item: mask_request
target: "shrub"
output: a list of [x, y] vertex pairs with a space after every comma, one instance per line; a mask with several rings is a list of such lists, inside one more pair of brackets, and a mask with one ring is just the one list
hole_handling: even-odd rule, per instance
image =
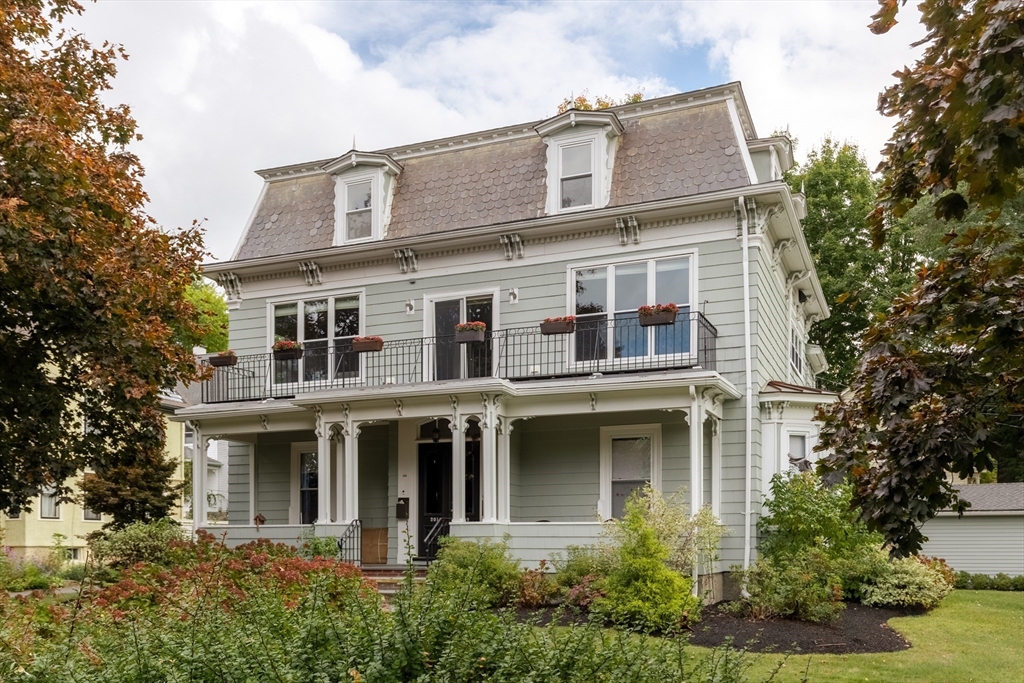
[[339, 554], [337, 538], [332, 536], [315, 536], [315, 525], [303, 530], [299, 538], [301, 544], [299, 550], [299, 554], [303, 557], [309, 559], [318, 558], [335, 558]]
[[558, 585], [564, 589], [569, 590], [578, 585], [587, 577], [591, 577], [591, 581], [608, 576], [615, 562], [616, 553], [614, 548], [606, 543], [593, 546], [583, 546], [573, 545], [567, 546], [564, 557], [560, 554], [555, 554], [552, 563], [556, 571], [556, 578]]
[[992, 579], [991, 586], [992, 590], [1005, 591], [1012, 590], [1012, 580], [1010, 576], [1004, 573], [999, 573]]
[[542, 559], [537, 569], [528, 569], [523, 571], [520, 577], [520, 589], [518, 605], [525, 608], [535, 608], [550, 605], [554, 603], [559, 591], [558, 585], [552, 576], [545, 571], [547, 567], [546, 561]]
[[483, 607], [512, 605], [518, 601], [520, 593], [520, 572], [517, 562], [509, 556], [506, 541], [494, 542], [488, 539], [472, 541], [449, 537], [444, 539], [436, 561], [430, 567], [428, 575], [433, 584], [441, 591], [464, 591], [471, 595], [474, 602]]
[[948, 565], [944, 559], [936, 557], [930, 557], [922, 555], [918, 555], [918, 560], [923, 564], [931, 571], [941, 578], [941, 579], [950, 590], [956, 587], [957, 579], [957, 575], [954, 569]]
[[745, 599], [731, 604], [729, 609], [755, 619], [766, 619], [784, 617], [814, 622], [827, 622], [835, 620], [844, 608], [842, 584], [833, 560], [819, 548], [805, 548], [786, 562], [780, 562], [768, 557], [760, 557], [745, 574], [737, 566], [732, 569], [741, 573], [748, 595]]
[[605, 596], [594, 600], [593, 607], [595, 612], [613, 623], [646, 632], [669, 632], [699, 618], [700, 600], [691, 595], [691, 581], [666, 565], [671, 549], [658, 539], [654, 526], [645, 514], [648, 506], [644, 491], [633, 493], [626, 502], [624, 518], [616, 523], [618, 534], [622, 541], [617, 550], [617, 561], [604, 583]]
[[1019, 575], [1011, 578], [1011, 590], [1018, 591], [1024, 591], [1024, 575]]
[[185, 541], [185, 534], [180, 524], [168, 517], [147, 523], [135, 522], [117, 530], [96, 532], [90, 535], [88, 540], [90, 549], [94, 559], [98, 564], [119, 568], [128, 567], [138, 563], [149, 563], [162, 566], [169, 566], [173, 561], [175, 546]]
[[969, 589], [971, 586], [972, 576], [970, 572], [964, 571], [957, 571], [955, 579], [955, 589]]
[[901, 608], [934, 608], [952, 589], [953, 582], [948, 580], [942, 571], [915, 557], [896, 559], [888, 565], [888, 571], [871, 584], [865, 586], [863, 590], [863, 603], [870, 606]]
[[973, 574], [971, 581], [971, 588], [975, 590], [989, 590], [992, 586], [992, 580], [990, 576], [986, 574]]
[[588, 575], [581, 578], [567, 593], [565, 603], [582, 611], [589, 611], [595, 601], [606, 596], [600, 587], [600, 581], [598, 577], [594, 575]]

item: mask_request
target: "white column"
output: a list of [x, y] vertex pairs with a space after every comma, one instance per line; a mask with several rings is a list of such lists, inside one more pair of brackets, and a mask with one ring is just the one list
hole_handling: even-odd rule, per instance
[[317, 441], [318, 445], [318, 500], [317, 523], [322, 524], [329, 523], [331, 519], [331, 460], [330, 456], [331, 446], [329, 425], [323, 423], [318, 419]]
[[464, 522], [466, 505], [465, 494], [465, 462], [466, 458], [465, 443], [465, 431], [468, 425], [464, 421], [461, 415], [455, 414], [452, 424], [452, 517], [452, 522]]
[[485, 411], [481, 423], [482, 434], [481, 473], [481, 488], [482, 494], [481, 521], [492, 523], [496, 521], [498, 508], [497, 477], [498, 460], [497, 449], [497, 400], [484, 398]]
[[248, 463], [249, 483], [249, 523], [254, 523], [258, 508], [257, 504], [256, 467], [256, 443], [249, 443]]
[[697, 396], [695, 391], [691, 386], [690, 431], [690, 462], [691, 514], [695, 515], [699, 511], [703, 504], [703, 425], [705, 418], [705, 412], [703, 399]]
[[505, 417], [499, 417], [497, 423], [497, 446], [496, 450], [497, 468], [497, 494], [496, 498], [497, 512], [497, 522], [510, 523], [510, 458], [511, 454], [510, 437], [513, 426], [511, 420]]
[[193, 493], [192, 500], [193, 528], [198, 529], [206, 525], [207, 506], [206, 501], [207, 478], [206, 457], [206, 438], [201, 431], [198, 423], [194, 423], [193, 464]]
[[358, 489], [358, 447], [359, 425], [354, 422], [345, 430], [344, 449], [345, 479], [344, 483], [345, 495], [345, 521], [350, 522], [358, 518], [359, 512]]
[[711, 451], [711, 505], [713, 514], [717, 517], [721, 517], [722, 469], [721, 440], [722, 422], [719, 418], [711, 415], [711, 426], [712, 432]]

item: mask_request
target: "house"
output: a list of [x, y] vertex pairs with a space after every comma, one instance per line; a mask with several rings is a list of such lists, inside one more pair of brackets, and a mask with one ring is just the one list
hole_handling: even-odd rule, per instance
[[[17, 556], [42, 560], [49, 554], [59, 537], [63, 546], [69, 549], [71, 561], [85, 560], [87, 551], [86, 535], [99, 530], [110, 520], [100, 513], [94, 512], [76, 500], [61, 503], [57, 495], [45, 493], [31, 501], [31, 509], [14, 516], [0, 514], [0, 537], [3, 545]], [[183, 480], [184, 452], [184, 424], [166, 419], [175, 411], [186, 405], [177, 394], [166, 392], [160, 397], [160, 409], [164, 419], [166, 437], [164, 454], [178, 464], [172, 481], [175, 485]], [[79, 495], [78, 482], [73, 480], [70, 484], [74, 498]], [[180, 503], [172, 517], [182, 520], [182, 507]], [[91, 476], [90, 471], [82, 473], [83, 478]]]
[[[363, 537], [387, 546], [374, 560], [394, 563], [434, 554], [438, 536], [508, 539], [511, 551], [526, 565], [599, 536], [601, 519], [617, 516], [628, 493], [647, 482], [667, 492], [684, 491], [693, 510], [708, 504], [730, 530], [722, 549], [722, 567], [752, 560], [766, 476], [787, 466], [794, 448], [807, 457], [817, 440], [813, 409], [837, 397], [812, 388], [825, 363], [820, 349], [806, 342], [810, 326], [829, 314], [801, 228], [805, 202], [781, 178], [794, 161], [787, 137], [758, 137], [739, 82], [597, 111], [569, 110], [552, 118], [425, 142], [262, 170], [263, 188], [232, 258], [203, 268], [228, 292], [233, 366], [214, 368], [197, 405], [178, 412], [202, 441], [228, 440], [229, 524], [216, 530], [232, 544], [263, 538], [293, 543], [303, 529], [339, 538], [350, 551]], [[674, 322], [657, 326], [637, 309], [672, 302], [679, 307]], [[575, 315], [571, 332], [544, 334], [540, 322]], [[485, 322], [486, 332], [469, 342], [456, 335], [457, 323]], [[300, 342], [303, 352], [271, 353], [276, 339]]]
[[993, 575], [1003, 573], [1013, 576], [1024, 575], [1024, 483], [993, 483], [989, 484], [964, 484], [957, 486], [959, 496], [971, 504], [962, 516], [954, 511], [943, 511], [923, 525], [922, 532], [929, 540], [922, 547], [922, 554], [944, 558], [955, 570]]

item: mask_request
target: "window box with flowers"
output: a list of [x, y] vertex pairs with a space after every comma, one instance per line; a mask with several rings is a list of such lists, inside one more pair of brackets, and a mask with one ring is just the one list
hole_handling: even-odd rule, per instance
[[671, 325], [675, 323], [679, 308], [676, 304], [672, 303], [666, 304], [657, 304], [653, 306], [641, 306], [638, 310], [640, 325], [645, 327], [650, 326]]
[[274, 360], [280, 361], [289, 360], [296, 360], [303, 357], [303, 348], [301, 343], [289, 340], [279, 340], [273, 344], [272, 349]]
[[208, 358], [209, 365], [213, 367], [229, 367], [237, 365], [237, 357], [234, 351], [229, 349], [212, 356]]
[[352, 338], [352, 343], [351, 350], [356, 353], [379, 352], [383, 350], [383, 339], [379, 336], [360, 336]]
[[483, 342], [486, 330], [486, 323], [479, 321], [470, 321], [472, 322], [460, 323], [455, 326], [455, 341], [460, 344], [478, 342]]
[[570, 334], [575, 331], [576, 316], [565, 316], [563, 317], [553, 317], [547, 318], [539, 324], [542, 335], [551, 335]]

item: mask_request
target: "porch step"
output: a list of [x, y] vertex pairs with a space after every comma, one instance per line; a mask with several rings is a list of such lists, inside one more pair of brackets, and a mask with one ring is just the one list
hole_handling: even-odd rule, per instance
[[[381, 595], [390, 596], [398, 592], [405, 580], [407, 567], [400, 565], [379, 565], [375, 566], [364, 566], [360, 568], [364, 579], [374, 584], [375, 588]], [[426, 569], [417, 567], [414, 571], [413, 579], [414, 583], [422, 583], [426, 577]]]

